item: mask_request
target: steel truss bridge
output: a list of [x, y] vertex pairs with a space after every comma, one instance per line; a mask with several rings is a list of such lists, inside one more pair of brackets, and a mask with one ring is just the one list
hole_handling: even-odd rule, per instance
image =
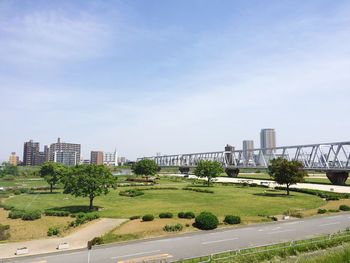
[[333, 143], [328, 143], [288, 146], [284, 146], [272, 148], [262, 148], [242, 150], [236, 150], [231, 146], [226, 146], [224, 151], [180, 154], [166, 155], [138, 158], [138, 161], [144, 159], [149, 159], [153, 160], [161, 167], [166, 167], [175, 166], [182, 167], [195, 167], [199, 161], [204, 160], [218, 161], [225, 167], [247, 168], [254, 169], [266, 169], [271, 159], [281, 157], [290, 160], [297, 160], [303, 163], [305, 170], [322, 171], [326, 172], [329, 179], [334, 183], [331, 177], [347, 177], [350, 170], [350, 142], [337, 142]]

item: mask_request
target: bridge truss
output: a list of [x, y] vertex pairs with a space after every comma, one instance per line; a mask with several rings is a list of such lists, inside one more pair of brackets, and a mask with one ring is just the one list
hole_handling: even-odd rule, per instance
[[156, 156], [139, 158], [137, 160], [148, 159], [152, 159], [160, 166], [196, 166], [197, 163], [202, 160], [207, 160], [218, 161], [225, 167], [250, 168], [267, 168], [271, 159], [281, 157], [290, 160], [297, 160], [303, 163], [306, 170], [320, 170], [325, 171], [329, 170], [350, 171], [350, 142], [338, 142], [334, 143], [329, 143], [302, 145], [290, 146], [285, 146], [272, 148], [241, 150], [211, 152], [180, 154]]

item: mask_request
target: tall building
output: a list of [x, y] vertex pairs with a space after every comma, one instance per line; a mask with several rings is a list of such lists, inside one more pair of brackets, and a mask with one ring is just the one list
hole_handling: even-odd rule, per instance
[[116, 151], [116, 150], [113, 152], [108, 152], [104, 153], [104, 157], [103, 162], [105, 165], [114, 166], [118, 166], [118, 155]]
[[80, 144], [76, 144], [61, 142], [60, 138], [58, 138], [57, 143], [54, 143], [50, 145], [49, 152], [49, 161], [60, 163], [67, 165], [75, 165], [79, 163], [80, 161], [81, 150], [81, 146]]
[[267, 147], [268, 148], [275, 148], [276, 146], [276, 134], [274, 129], [268, 128], [270, 129], [262, 129], [260, 133], [260, 147], [265, 150], [263, 150], [263, 153], [266, 154], [272, 154], [273, 150], [266, 150]]
[[104, 153], [101, 151], [91, 151], [90, 158], [90, 162], [91, 164], [95, 164], [100, 165], [104, 163]]
[[39, 142], [33, 142], [33, 140], [31, 140], [29, 141], [24, 143], [23, 160], [23, 165], [26, 166], [34, 166], [39, 164]]
[[49, 160], [49, 148], [46, 144], [44, 147], [44, 156], [45, 162], [48, 162]]
[[15, 166], [17, 166], [19, 163], [19, 158], [16, 154], [16, 152], [12, 152], [9, 158], [9, 164]]
[[243, 143], [243, 149], [244, 165], [249, 165], [253, 163], [254, 159], [254, 150], [253, 152], [254, 146], [254, 141], [252, 140], [244, 140]]

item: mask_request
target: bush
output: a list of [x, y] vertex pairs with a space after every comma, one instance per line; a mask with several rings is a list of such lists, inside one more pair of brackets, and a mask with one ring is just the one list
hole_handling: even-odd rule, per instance
[[71, 222], [70, 226], [76, 227], [77, 226], [81, 225], [85, 223], [99, 218], [100, 217], [98, 213], [79, 213], [75, 215], [75, 221]]
[[103, 244], [103, 238], [101, 237], [96, 237], [91, 240], [87, 242], [89, 243], [88, 245], [92, 246], [96, 245], [100, 245]]
[[142, 217], [140, 216], [131, 216], [129, 219], [132, 220], [139, 219]]
[[166, 213], [161, 213], [159, 214], [159, 218], [173, 218], [173, 214], [169, 212], [164, 212]]
[[142, 221], [146, 221], [144, 222], [149, 221], [153, 221], [154, 220], [154, 216], [150, 214], [147, 214], [142, 217]]
[[38, 219], [42, 218], [41, 217], [41, 211], [37, 210], [33, 210], [31, 211], [24, 211], [24, 214], [22, 216], [22, 220], [31, 221]]
[[175, 232], [182, 231], [183, 227], [181, 224], [177, 224], [175, 225], [167, 225], [163, 227], [163, 230], [167, 232]]
[[21, 194], [21, 190], [20, 189], [16, 189], [12, 192], [16, 195], [20, 195]]
[[339, 210], [344, 211], [350, 211], [350, 207], [347, 205], [340, 205], [339, 208]]
[[8, 225], [4, 225], [0, 224], [0, 241], [9, 239], [10, 238], [10, 234], [9, 232], [10, 226]]
[[62, 211], [50, 210], [46, 210], [45, 213], [46, 216], [54, 216], [63, 217], [68, 216], [71, 214], [67, 211]]
[[178, 214], [178, 218], [185, 218], [185, 213], [183, 212], [179, 212]]
[[339, 212], [339, 210], [337, 209], [329, 209], [328, 212], [335, 213]]
[[142, 195], [143, 195], [145, 194], [141, 191], [137, 189], [130, 189], [128, 190], [119, 192], [119, 195], [124, 196], [130, 197], [134, 197]]
[[209, 212], [201, 212], [195, 219], [195, 226], [200, 229], [205, 230], [209, 230], [217, 228], [219, 221], [217, 217], [213, 214]]
[[327, 209], [318, 209], [318, 214], [323, 214], [327, 212]]
[[230, 224], [240, 224], [241, 222], [241, 218], [238, 216], [230, 215], [226, 215], [224, 221], [225, 223]]
[[47, 232], [48, 237], [49, 236], [54, 236], [55, 234], [55, 236], [59, 234], [60, 232], [60, 231], [58, 227], [50, 227]]
[[187, 212], [184, 214], [184, 218], [189, 219], [195, 218], [195, 214], [192, 212]]
[[204, 193], [214, 193], [214, 191], [206, 189], [196, 188], [185, 187], [181, 189], [186, 190], [197, 192]]
[[3, 208], [3, 209], [8, 211], [9, 210], [13, 210], [14, 208], [14, 206], [12, 206], [4, 204], [0, 204], [0, 207]]
[[24, 211], [22, 210], [11, 210], [8, 216], [9, 218], [14, 219], [22, 218], [23, 214], [24, 216]]
[[[346, 193], [342, 193], [328, 192], [319, 190], [305, 189], [294, 188], [290, 188], [290, 191], [298, 192], [303, 193], [314, 195], [318, 196], [327, 200], [331, 200], [348, 199], [350, 198], [350, 194]], [[274, 189], [281, 190], [286, 190], [286, 187], [277, 187]]]

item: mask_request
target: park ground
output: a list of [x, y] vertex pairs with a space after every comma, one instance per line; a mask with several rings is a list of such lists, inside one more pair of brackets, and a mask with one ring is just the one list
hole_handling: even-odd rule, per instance
[[[180, 222], [184, 227], [182, 232], [198, 231], [192, 225], [194, 220], [177, 218], [177, 213], [190, 211], [197, 214], [203, 211], [208, 211], [218, 216], [221, 223], [227, 214], [240, 215], [243, 225], [271, 221], [273, 216], [278, 216], [291, 211], [295, 212], [302, 216], [311, 216], [317, 214], [318, 208], [324, 208], [328, 210], [336, 210], [340, 204], [350, 205], [350, 200], [326, 201], [319, 197], [302, 193], [292, 192], [291, 196], [286, 196], [284, 191], [264, 188], [230, 184], [217, 184], [208, 188], [195, 181], [179, 177], [167, 177], [161, 176], [155, 186], [121, 187], [111, 191], [108, 195], [97, 197], [94, 202], [95, 206], [99, 208], [98, 212], [101, 217], [127, 219], [133, 216], [142, 216], [146, 214], [153, 214], [157, 218], [151, 222], [142, 222], [141, 219], [131, 220], [117, 227], [105, 236], [106, 242], [120, 241], [166, 235], [170, 234], [162, 230], [166, 224], [172, 225]], [[30, 210], [39, 210], [43, 212], [47, 209], [74, 212], [86, 211], [88, 202], [86, 198], [76, 197], [62, 193], [62, 189], [55, 189], [52, 194], [45, 190], [40, 190], [29, 193], [14, 195], [2, 199], [3, 204], [13, 206], [17, 209]], [[47, 237], [47, 231], [50, 226], [58, 226], [61, 230], [61, 236], [65, 236], [77, 230], [65, 227], [75, 218], [67, 217], [44, 216], [40, 219], [33, 221], [24, 221], [20, 219], [8, 219], [8, 211], [0, 209], [0, 217], [2, 224], [9, 224], [11, 236], [9, 241], [20, 241], [43, 238]], [[38, 178], [16, 180], [5, 183], [23, 187], [36, 187], [47, 186], [46, 182]], [[120, 196], [119, 193], [129, 189], [139, 189], [143, 191], [143, 195], [132, 197]], [[158, 215], [163, 212], [171, 212], [175, 216], [171, 219], [159, 219]], [[207, 193], [183, 190], [184, 187], [190, 187], [194, 189], [209, 189], [214, 193]], [[118, 180], [120, 184], [126, 183], [127, 176], [119, 176]], [[222, 223], [219, 227], [226, 227]]]

